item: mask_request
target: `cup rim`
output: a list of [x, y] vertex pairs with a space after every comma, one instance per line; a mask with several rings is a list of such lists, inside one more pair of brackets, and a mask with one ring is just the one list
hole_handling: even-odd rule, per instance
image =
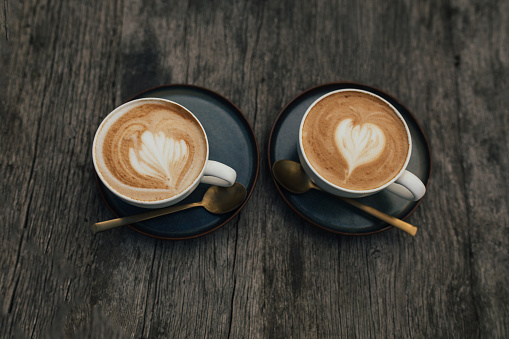
[[[203, 176], [209, 156], [209, 144], [207, 135], [203, 126], [197, 117], [188, 109], [184, 106], [168, 99], [153, 97], [149, 97], [145, 98], [141, 98], [128, 101], [119, 106], [114, 109], [104, 117], [101, 123], [98, 127], [95, 134], [92, 146], [92, 156], [95, 172], [101, 181], [109, 191], [113, 193], [118, 197], [126, 201], [139, 206], [153, 207], [169, 203], [173, 201], [178, 201], [182, 198], [186, 197], [189, 192], [200, 183]], [[198, 124], [204, 136], [206, 145], [206, 156], [201, 170], [199, 174], [188, 187], [178, 194], [171, 197], [159, 200], [148, 201], [135, 199], [119, 192], [112, 187], [103, 176], [98, 167], [96, 156], [96, 147], [101, 130], [109, 119], [120, 112], [127, 113], [126, 107], [134, 105], [140, 102], [154, 102], [152, 101], [164, 102], [168, 104], [172, 104], [180, 107], [190, 114]]]
[[[337, 90], [331, 91], [317, 98], [307, 109], [301, 120], [299, 128], [299, 149], [302, 156], [308, 167], [313, 173], [317, 177], [325, 184], [337, 190], [360, 195], [365, 195], [378, 192], [384, 189], [396, 181], [406, 169], [411, 158], [412, 146], [412, 138], [407, 123], [401, 114], [390, 102], [378, 95], [372, 92], [366, 90], [354, 88], [343, 88]], [[399, 172], [391, 180], [380, 186], [366, 190], [356, 190], [344, 188], [332, 183], [324, 178], [323, 176], [318, 173], [309, 160], [305, 152], [302, 142], [302, 132], [305, 121], [310, 111], [318, 102], [331, 95], [341, 92], [349, 92], [359, 92], [373, 96], [388, 105], [403, 123], [407, 134], [408, 142], [408, 152], [404, 164]]]

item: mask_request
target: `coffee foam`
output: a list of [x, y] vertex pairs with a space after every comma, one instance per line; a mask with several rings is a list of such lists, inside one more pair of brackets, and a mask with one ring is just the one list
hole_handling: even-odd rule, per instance
[[100, 175], [117, 192], [132, 199], [142, 201], [156, 201], [166, 199], [177, 195], [193, 184], [203, 169], [208, 153], [207, 145], [203, 129], [193, 116], [180, 106], [169, 103], [142, 101], [107, 118], [100, 128], [95, 145], [95, 158]]
[[383, 101], [369, 94], [355, 91], [345, 91], [332, 94], [324, 98], [311, 109], [304, 122], [302, 132], [302, 142], [305, 154], [315, 171], [332, 184], [351, 190], [367, 190], [379, 187], [392, 180], [401, 170], [405, 164], [409, 149], [409, 140], [405, 126], [394, 111]]

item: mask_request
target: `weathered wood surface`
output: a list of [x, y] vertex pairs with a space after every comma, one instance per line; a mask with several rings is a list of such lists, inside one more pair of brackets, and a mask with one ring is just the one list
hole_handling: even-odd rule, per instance
[[[1, 173], [0, 284], [0, 337], [71, 337], [198, 338], [461, 337], [507, 338], [509, 334], [509, 136], [509, 1], [442, 1], [235, 1], [221, 4], [209, 1], [3, 1], [0, 7], [0, 169]], [[169, 242], [146, 237], [124, 228], [92, 236], [90, 222], [111, 218], [95, 186], [90, 150], [94, 131], [108, 111], [143, 89], [170, 83], [189, 83], [209, 88], [231, 99], [245, 114], [255, 130], [261, 153], [261, 167], [257, 186], [246, 208], [230, 223], [210, 235], [189, 241]], [[301, 91], [321, 83], [342, 80], [356, 81], [378, 87], [394, 95], [414, 113], [428, 136], [434, 160], [430, 191], [409, 221], [421, 229], [414, 239], [396, 229], [368, 237], [341, 237], [316, 229], [296, 216], [277, 194], [267, 169], [266, 150], [271, 125], [282, 107]]]

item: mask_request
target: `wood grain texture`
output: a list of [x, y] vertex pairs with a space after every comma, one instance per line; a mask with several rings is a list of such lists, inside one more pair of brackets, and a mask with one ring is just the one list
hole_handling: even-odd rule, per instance
[[[396, 1], [235, 1], [220, 4], [207, 1], [12, 1], [0, 2], [0, 219], [0, 337], [183, 338], [477, 337], [502, 338], [509, 336], [509, 192], [509, 136], [509, 98], [509, 2], [504, 0]], [[239, 107], [252, 125], [260, 147], [261, 165], [257, 186], [246, 208], [226, 226], [206, 236], [192, 240], [172, 242], [147, 238], [129, 229], [116, 229], [93, 236], [90, 223], [112, 217], [97, 191], [90, 149], [96, 128], [110, 110], [144, 89], [169, 83], [186, 83], [206, 87], [223, 95]], [[269, 173], [266, 150], [271, 127], [281, 108], [304, 89], [323, 83], [342, 80], [362, 82], [392, 94], [411, 110], [428, 136], [433, 158], [432, 179], [425, 199], [408, 221], [420, 228], [415, 239], [395, 229], [368, 237], [336, 236], [316, 228], [297, 217], [279, 196]]]

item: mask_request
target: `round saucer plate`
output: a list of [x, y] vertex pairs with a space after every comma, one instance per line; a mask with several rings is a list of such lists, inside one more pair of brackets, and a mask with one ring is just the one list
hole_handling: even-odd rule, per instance
[[[372, 91], [385, 99], [395, 106], [402, 115], [407, 123], [412, 137], [412, 154], [407, 169], [420, 178], [427, 187], [430, 179], [432, 162], [428, 141], [422, 129], [415, 118], [408, 109], [391, 96], [381, 91], [362, 84], [347, 82], [335, 82], [316, 86], [301, 93], [284, 107], [278, 116], [272, 128], [268, 146], [268, 159], [271, 170], [274, 163], [279, 160], [284, 159], [299, 161], [297, 152], [298, 132], [301, 120], [308, 107], [321, 96], [331, 91], [346, 88], [362, 89]], [[293, 194], [281, 187], [273, 177], [276, 186], [279, 192], [288, 205], [301, 217], [314, 225], [331, 232], [346, 235], [366, 235], [384, 231], [393, 227], [380, 220], [355, 209], [329, 194], [315, 190], [311, 190], [303, 194]], [[401, 219], [405, 219], [416, 209], [420, 202], [408, 201], [386, 191], [382, 191], [374, 195], [358, 199], [360, 201], [381, 211]]]
[[[237, 181], [245, 186], [247, 190], [247, 197], [239, 208], [229, 213], [221, 214], [213, 214], [200, 207], [194, 208], [128, 225], [134, 230], [145, 235], [161, 239], [176, 240], [193, 238], [204, 235], [216, 230], [224, 225], [240, 212], [252, 194], [259, 173], [259, 152], [257, 142], [251, 126], [241, 111], [232, 103], [222, 96], [210, 90], [201, 87], [190, 85], [165, 85], [142, 92], [131, 99], [154, 97], [167, 99], [180, 104], [193, 112], [203, 125], [209, 140], [210, 154], [209, 158], [226, 164], [235, 169], [237, 173]], [[97, 179], [98, 186], [103, 197], [108, 206], [117, 217], [132, 215], [148, 210], [130, 205], [122, 201], [113, 194]], [[209, 185], [201, 184], [198, 188], [179, 204], [183, 204], [200, 201]]]

